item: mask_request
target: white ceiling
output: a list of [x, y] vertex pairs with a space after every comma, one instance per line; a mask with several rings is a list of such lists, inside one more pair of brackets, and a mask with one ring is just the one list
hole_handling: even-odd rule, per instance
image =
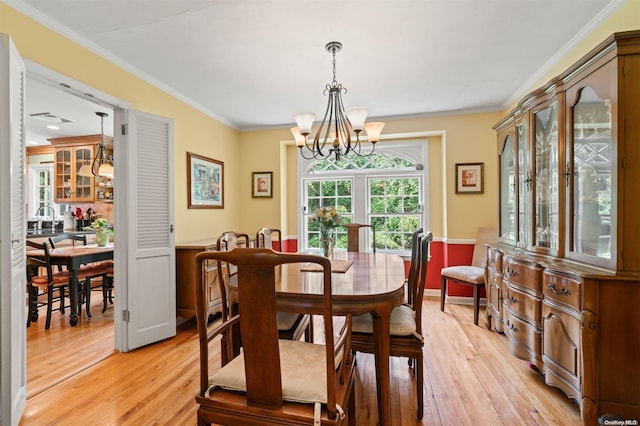
[[[345, 106], [366, 105], [372, 118], [499, 110], [507, 106], [569, 49], [620, 5], [624, 0], [309, 0], [244, 0], [226, 1], [204, 0], [3, 0], [9, 4], [218, 119], [238, 129], [249, 129], [292, 125], [295, 112], [310, 111], [321, 117], [327, 102], [322, 89], [332, 80], [331, 55], [325, 51], [325, 44], [335, 39], [345, 46], [337, 55], [337, 80], [349, 90], [344, 97]], [[51, 109], [62, 106], [57, 98]]]

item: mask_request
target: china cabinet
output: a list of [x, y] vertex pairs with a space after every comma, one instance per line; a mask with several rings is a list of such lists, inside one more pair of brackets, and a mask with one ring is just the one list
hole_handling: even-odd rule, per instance
[[[48, 139], [53, 146], [54, 160], [54, 200], [58, 203], [91, 202], [112, 201], [113, 195], [111, 179], [83, 176], [78, 173], [83, 165], [91, 166], [96, 150], [96, 145], [100, 143], [101, 135], [90, 135]], [[112, 152], [112, 138], [105, 136], [105, 143], [109, 148], [108, 152]], [[105, 192], [104, 186], [109, 187]]]
[[542, 373], [547, 384], [560, 388], [567, 396], [578, 401], [584, 424], [596, 424], [598, 416], [611, 413], [630, 420], [640, 418], [640, 272], [640, 202], [636, 193], [640, 174], [640, 30], [614, 34], [566, 71], [543, 87], [525, 96], [511, 113], [496, 125], [499, 162], [499, 242], [487, 247], [487, 318], [490, 327], [506, 335], [511, 352], [517, 357], [528, 361]]

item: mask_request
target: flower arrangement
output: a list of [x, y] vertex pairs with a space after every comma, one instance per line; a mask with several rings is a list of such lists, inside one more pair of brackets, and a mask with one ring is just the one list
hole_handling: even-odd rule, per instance
[[329, 258], [332, 256], [333, 248], [333, 241], [331, 237], [331, 233], [332, 229], [341, 225], [342, 223], [342, 216], [339, 214], [334, 206], [319, 207], [310, 217], [310, 221], [317, 223], [320, 231], [320, 235], [321, 239], [320, 244], [324, 256]]
[[327, 206], [325, 207], [321, 207], [316, 210], [313, 215], [310, 216], [310, 220], [318, 224], [321, 234], [327, 234], [331, 229], [342, 225], [342, 216], [338, 212], [334, 206]]

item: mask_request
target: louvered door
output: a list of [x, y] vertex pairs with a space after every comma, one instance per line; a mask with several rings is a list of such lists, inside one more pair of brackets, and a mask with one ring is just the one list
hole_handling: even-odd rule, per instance
[[127, 297], [123, 302], [123, 318], [126, 322], [127, 344], [129, 350], [173, 336], [176, 331], [175, 266], [175, 246], [173, 230], [174, 217], [173, 170], [173, 123], [170, 119], [130, 110], [126, 117], [128, 130], [120, 143], [116, 140], [115, 150], [125, 149], [127, 158], [123, 168], [115, 164], [116, 204], [125, 202], [126, 220], [116, 219], [116, 233], [120, 225], [128, 227], [116, 235], [116, 246], [120, 244], [119, 236], [126, 239], [126, 277], [115, 276], [126, 280]]
[[2, 367], [0, 374], [0, 397], [1, 403], [0, 424], [11, 425], [18, 424], [26, 403], [26, 305], [25, 238], [26, 232], [25, 209], [25, 138], [24, 131], [25, 113], [24, 109], [25, 77], [25, 66], [9, 35], [0, 34], [0, 311], [2, 315], [0, 321], [0, 343]]

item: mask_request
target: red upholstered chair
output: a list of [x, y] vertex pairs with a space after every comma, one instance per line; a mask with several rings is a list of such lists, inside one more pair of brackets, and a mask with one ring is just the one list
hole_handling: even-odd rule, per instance
[[[414, 360], [414, 372], [417, 380], [416, 384], [417, 392], [417, 419], [423, 419], [423, 352], [424, 340], [421, 328], [421, 322], [422, 306], [429, 254], [429, 245], [432, 240], [432, 233], [416, 235], [416, 243], [414, 247], [417, 254], [416, 258], [415, 273], [411, 275], [408, 284], [409, 299], [411, 302], [395, 307], [391, 313], [390, 334], [390, 356], [408, 357], [410, 361]], [[370, 314], [363, 314], [352, 318], [352, 351], [357, 352], [374, 353], [373, 330], [373, 323]]]
[[[200, 390], [196, 397], [198, 405], [197, 420], [199, 425], [218, 424], [266, 425], [279, 424], [307, 424], [338, 425], [344, 423], [344, 411], [348, 413], [349, 424], [355, 425], [355, 367], [350, 351], [350, 333], [351, 317], [347, 316], [339, 333], [334, 334], [330, 260], [324, 257], [306, 254], [275, 252], [271, 249], [253, 248], [237, 248], [230, 252], [201, 252], [196, 257], [196, 270], [201, 271], [205, 260], [212, 259], [233, 265], [238, 269], [237, 286], [239, 313], [218, 323], [208, 321], [206, 281], [197, 273], [196, 296], [196, 313], [200, 351]], [[317, 263], [322, 266], [324, 332], [326, 345], [293, 340], [280, 339], [277, 327], [276, 296], [275, 286], [278, 266], [287, 263], [309, 263]], [[210, 356], [209, 345], [239, 325], [242, 337], [242, 350], [221, 357], [222, 367], [210, 364], [219, 358]]]
[[474, 319], [474, 324], [478, 326], [479, 316], [480, 288], [485, 287], [485, 277], [486, 249], [485, 244], [496, 241], [496, 228], [492, 227], [480, 227], [475, 242], [471, 265], [463, 265], [447, 267], [441, 270], [441, 311], [444, 311], [446, 294], [447, 281], [451, 281], [457, 283], [473, 287]]

